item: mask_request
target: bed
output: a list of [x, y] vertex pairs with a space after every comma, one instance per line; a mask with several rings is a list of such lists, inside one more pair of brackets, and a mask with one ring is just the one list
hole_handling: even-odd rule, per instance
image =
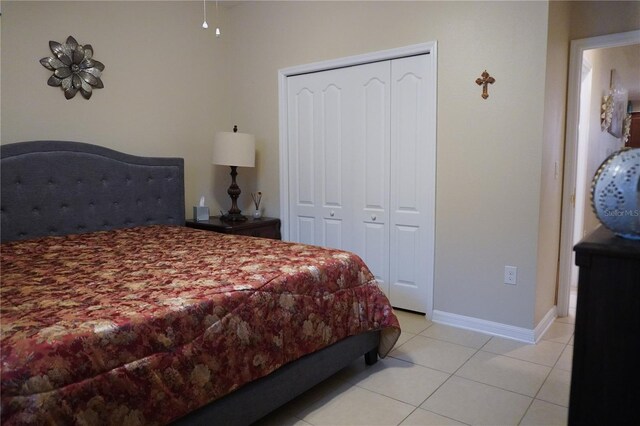
[[214, 233], [184, 227], [184, 168], [182, 159], [137, 157], [81, 142], [37, 141], [1, 145], [1, 229], [2, 249], [1, 324], [1, 423], [6, 424], [249, 424], [323, 380], [362, 355], [369, 365], [391, 350], [401, 331], [388, 301], [361, 259], [351, 253], [286, 242]]

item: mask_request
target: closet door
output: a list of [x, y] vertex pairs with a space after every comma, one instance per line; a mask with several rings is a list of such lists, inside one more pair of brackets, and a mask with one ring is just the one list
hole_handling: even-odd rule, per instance
[[345, 104], [345, 77], [340, 69], [289, 77], [288, 82], [288, 111], [289, 165], [290, 211], [290, 237], [292, 241], [343, 249], [348, 236], [344, 222], [349, 213], [345, 208], [345, 202], [348, 198], [349, 187], [342, 181], [348, 176], [348, 146], [350, 123], [343, 118], [348, 108]]
[[349, 72], [354, 73], [353, 84], [354, 107], [350, 119], [353, 124], [354, 138], [350, 141], [353, 148], [351, 182], [354, 190], [353, 199], [353, 245], [351, 249], [363, 259], [373, 273], [384, 292], [389, 296], [389, 195], [390, 173], [390, 114], [391, 98], [390, 85], [391, 64], [389, 60], [350, 68]]
[[391, 66], [392, 90], [391, 115], [390, 251], [390, 297], [392, 305], [421, 312], [426, 312], [428, 299], [428, 285], [432, 283], [433, 269], [433, 249], [434, 233], [433, 229], [435, 194], [435, 92], [428, 74], [431, 68], [428, 63], [431, 59], [429, 54], [393, 60]]
[[289, 224], [289, 238], [294, 241], [353, 251], [365, 261], [394, 306], [426, 313], [433, 276], [433, 266], [435, 182], [435, 89], [430, 55], [414, 56], [289, 77], [287, 82]]

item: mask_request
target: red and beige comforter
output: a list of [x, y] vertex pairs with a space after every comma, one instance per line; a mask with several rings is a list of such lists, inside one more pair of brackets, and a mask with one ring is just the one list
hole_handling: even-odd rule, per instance
[[384, 357], [399, 336], [399, 325], [387, 299], [360, 258], [347, 252], [265, 239], [226, 235], [180, 227], [154, 226], [1, 244], [1, 420], [3, 424], [163, 424], [173, 420], [252, 381], [266, 375], [285, 364], [349, 336], [372, 330], [383, 330], [380, 352]]

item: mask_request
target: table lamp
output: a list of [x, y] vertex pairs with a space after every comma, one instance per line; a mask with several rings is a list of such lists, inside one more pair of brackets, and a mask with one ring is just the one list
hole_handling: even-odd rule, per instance
[[219, 132], [215, 135], [213, 145], [213, 164], [220, 165], [226, 165], [231, 167], [231, 172], [232, 182], [227, 192], [231, 198], [232, 202], [232, 206], [228, 213], [222, 216], [220, 220], [236, 222], [246, 221], [247, 217], [243, 216], [237, 205], [237, 199], [242, 192], [236, 182], [237, 171], [237, 167], [255, 167], [255, 138], [252, 134], [238, 133], [237, 125], [233, 127], [233, 132]]

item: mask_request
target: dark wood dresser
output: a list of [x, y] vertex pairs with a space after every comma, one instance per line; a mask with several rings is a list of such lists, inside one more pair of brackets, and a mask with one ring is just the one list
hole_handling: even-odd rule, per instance
[[207, 230], [227, 234], [242, 235], [274, 239], [281, 239], [281, 233], [280, 231], [281, 223], [280, 219], [265, 217], [258, 219], [254, 219], [249, 217], [247, 221], [241, 222], [228, 222], [220, 220], [220, 216], [212, 216], [206, 221], [186, 220], [186, 226], [188, 227]]
[[600, 227], [575, 246], [576, 264], [580, 268], [577, 301], [569, 416], [569, 425], [613, 425], [640, 424], [640, 385], [638, 381], [640, 374], [640, 242], [617, 237], [604, 227]]
[[628, 147], [640, 148], [640, 112], [632, 112], [631, 115], [631, 120], [630, 133], [629, 138], [626, 145]]

